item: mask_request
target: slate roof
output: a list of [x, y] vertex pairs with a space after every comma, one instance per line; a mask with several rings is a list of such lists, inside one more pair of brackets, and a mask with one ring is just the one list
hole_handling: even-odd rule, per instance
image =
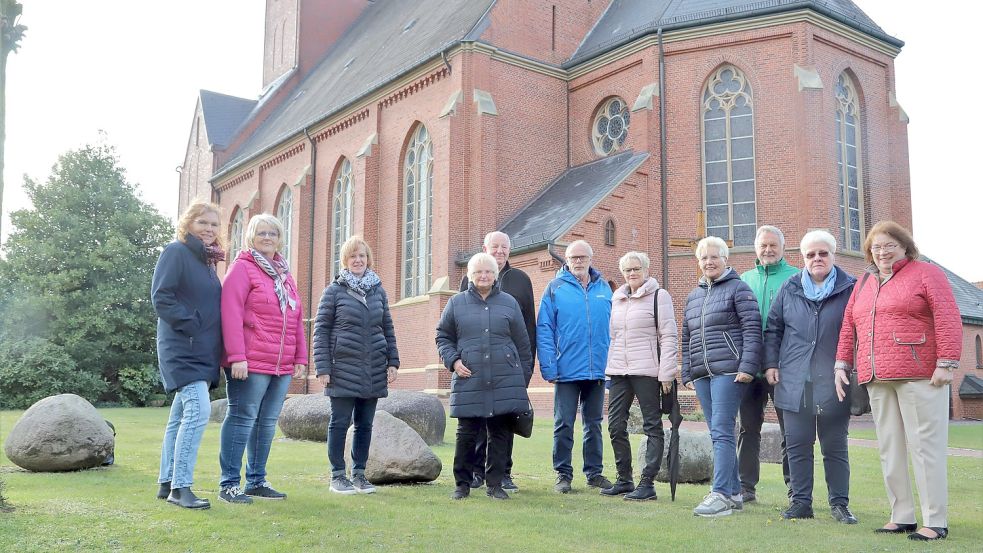
[[214, 177], [220, 176], [265, 150], [300, 132], [307, 126], [320, 121], [440, 53], [469, 35], [483, 19], [494, 0], [377, 0], [366, 7], [360, 16], [317, 65], [236, 151]]
[[932, 263], [940, 267], [946, 275], [950, 283], [964, 323], [969, 323], [979, 325], [983, 325], [983, 291], [940, 264], [923, 255], [921, 258], [925, 261]]
[[563, 66], [570, 67], [648, 34], [654, 34], [660, 26], [666, 31], [698, 26], [808, 8], [858, 30], [898, 47], [903, 46], [903, 42], [887, 34], [868, 16], [850, 0], [614, 0], [572, 56]]
[[983, 398], [983, 379], [972, 374], [966, 374], [963, 379], [958, 390], [958, 394], [961, 399], [978, 399]]
[[627, 151], [566, 170], [524, 207], [500, 229], [511, 237], [513, 251], [528, 249], [538, 245], [548, 243], [561, 237], [574, 225], [582, 219], [645, 161], [650, 155], [646, 152]]
[[219, 149], [224, 149], [235, 136], [235, 132], [246, 119], [258, 102], [254, 100], [250, 100], [200, 89], [199, 97], [201, 103], [207, 139], [208, 143]]

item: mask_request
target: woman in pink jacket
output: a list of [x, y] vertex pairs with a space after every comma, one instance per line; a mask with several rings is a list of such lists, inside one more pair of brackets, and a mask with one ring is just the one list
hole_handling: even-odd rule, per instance
[[[610, 323], [611, 339], [605, 373], [610, 382], [609, 393], [608, 428], [619, 476], [613, 486], [599, 491], [603, 495], [614, 496], [625, 494], [625, 500], [655, 500], [654, 478], [659, 470], [664, 446], [664, 433], [661, 420], [660, 401], [661, 392], [668, 392], [677, 372], [677, 328], [672, 300], [668, 292], [661, 289], [657, 280], [648, 274], [650, 262], [646, 253], [632, 251], [626, 254], [619, 260], [619, 266], [626, 283], [613, 293]], [[643, 431], [647, 437], [646, 460], [638, 486], [634, 485], [630, 445], [627, 430], [628, 410], [637, 396], [641, 408]]]
[[[841, 400], [845, 395], [846, 372], [856, 370], [859, 383], [866, 383], [875, 424], [888, 499], [892, 509], [890, 521], [876, 532], [907, 534], [914, 540], [944, 539], [947, 535], [947, 460], [948, 412], [952, 374], [960, 359], [962, 339], [960, 314], [947, 278], [937, 266], [918, 260], [919, 254], [910, 233], [895, 222], [883, 221], [874, 225], [868, 234], [864, 246], [867, 261], [873, 263], [855, 287], [844, 313], [835, 365], [837, 394]], [[920, 499], [924, 526], [916, 532], [915, 506], [908, 474], [906, 453], [909, 449]]]
[[[284, 226], [273, 215], [263, 214], [252, 218], [248, 224], [245, 241], [251, 248], [241, 251], [227, 272], [222, 291], [221, 306], [228, 398], [228, 410], [221, 429], [220, 454], [221, 476], [219, 499], [230, 503], [247, 504], [254, 498], [281, 500], [287, 495], [272, 488], [266, 479], [266, 466], [276, 425], [292, 376], [304, 375], [308, 359], [301, 302], [287, 263], [279, 252], [283, 245]], [[247, 454], [245, 490], [240, 490], [240, 472], [244, 450]]]

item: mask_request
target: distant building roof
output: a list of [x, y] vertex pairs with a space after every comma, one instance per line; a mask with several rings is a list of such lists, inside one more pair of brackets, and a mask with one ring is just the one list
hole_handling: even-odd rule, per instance
[[225, 148], [234, 136], [236, 131], [245, 120], [258, 101], [250, 100], [200, 89], [200, 98], [208, 143], [220, 149]]
[[229, 160], [215, 175], [220, 176], [262, 152], [347, 106], [424, 62], [433, 58], [468, 35], [482, 19], [495, 0], [379, 0], [371, 3], [319, 63], [235, 152]]
[[641, 165], [650, 155], [646, 152], [627, 151], [566, 170], [524, 207], [510, 220], [504, 224], [501, 230], [510, 236], [513, 250], [530, 248], [556, 240], [565, 234]]
[[964, 323], [968, 323], [978, 325], [983, 325], [983, 291], [964, 279], [960, 277], [945, 267], [925, 256], [921, 256], [923, 260], [937, 265], [944, 271], [950, 283]]
[[958, 390], [958, 394], [961, 399], [976, 399], [983, 398], [983, 379], [972, 374], [967, 374], [963, 379]]
[[903, 42], [887, 34], [851, 0], [613, 0], [605, 12], [564, 67], [574, 66], [593, 57], [646, 35], [655, 33], [660, 27], [667, 31], [699, 26], [803, 9], [810, 9], [846, 25], [897, 47], [903, 46]]

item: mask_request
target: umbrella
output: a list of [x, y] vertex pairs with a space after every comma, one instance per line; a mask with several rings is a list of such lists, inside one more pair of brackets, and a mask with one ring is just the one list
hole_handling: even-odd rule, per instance
[[675, 501], [676, 489], [679, 477], [680, 468], [679, 449], [679, 429], [683, 419], [681, 414], [677, 391], [677, 383], [674, 379], [669, 393], [663, 393], [661, 399], [661, 411], [668, 416], [671, 426], [669, 445], [666, 459], [667, 463], [672, 501]]

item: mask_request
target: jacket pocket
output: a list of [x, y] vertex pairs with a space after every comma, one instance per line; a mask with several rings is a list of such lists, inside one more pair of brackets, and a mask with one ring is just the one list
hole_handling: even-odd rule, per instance
[[919, 369], [925, 369], [924, 365], [917, 352], [916, 346], [924, 345], [928, 339], [924, 333], [904, 333], [892, 332], [893, 339], [896, 344], [903, 347], [907, 346], [910, 350], [911, 356], [917, 365]]
[[723, 334], [724, 340], [728, 348], [731, 352], [735, 359], [740, 359], [739, 352], [733, 339], [727, 331], [725, 331], [721, 334]]

